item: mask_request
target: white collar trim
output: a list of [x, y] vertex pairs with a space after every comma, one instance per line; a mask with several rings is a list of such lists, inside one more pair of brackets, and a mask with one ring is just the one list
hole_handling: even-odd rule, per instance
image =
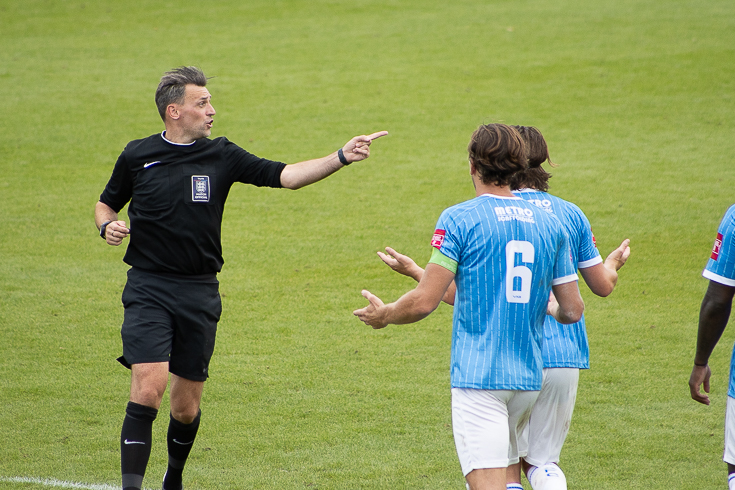
[[519, 200], [523, 200], [519, 197], [515, 196], [509, 197], [511, 196], [502, 196], [494, 194], [489, 193], [485, 193], [480, 196], [481, 197], [486, 196], [495, 198], [500, 199]]
[[190, 143], [186, 144], [173, 142], [167, 139], [165, 135], [166, 131], [164, 130], [161, 134], [161, 136], [164, 140], [165, 141], [170, 144], [180, 146], [190, 146], [196, 143], [196, 140]]

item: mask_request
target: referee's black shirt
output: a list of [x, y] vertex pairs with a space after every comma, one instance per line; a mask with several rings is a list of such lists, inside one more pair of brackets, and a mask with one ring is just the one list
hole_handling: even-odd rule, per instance
[[219, 272], [223, 264], [221, 240], [221, 224], [225, 202], [232, 184], [236, 182], [280, 188], [280, 176], [286, 164], [256, 157], [223, 137], [212, 140], [203, 137], [190, 145], [180, 145], [169, 142], [159, 133], [147, 138], [130, 142], [118, 158], [109, 181], [99, 200], [118, 213], [129, 201], [130, 241], [124, 259], [127, 264], [149, 271], [187, 275], [199, 275]]

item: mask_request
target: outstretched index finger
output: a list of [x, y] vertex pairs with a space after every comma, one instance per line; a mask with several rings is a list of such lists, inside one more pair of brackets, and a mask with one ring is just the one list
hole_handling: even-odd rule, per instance
[[365, 137], [367, 141], [371, 141], [381, 137], [389, 134], [388, 131], [379, 131]]

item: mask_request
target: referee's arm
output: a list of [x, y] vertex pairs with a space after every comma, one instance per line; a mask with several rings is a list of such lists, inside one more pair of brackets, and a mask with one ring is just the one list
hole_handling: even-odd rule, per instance
[[284, 188], [293, 189], [298, 189], [316, 182], [325, 178], [343, 167], [352, 163], [366, 159], [370, 156], [370, 145], [373, 140], [388, 134], [387, 130], [371, 134], [354, 137], [339, 150], [321, 158], [301, 162], [285, 166], [281, 174], [281, 184]]
[[95, 220], [97, 228], [101, 229], [102, 224], [106, 224], [104, 238], [108, 244], [115, 246], [121, 245], [123, 239], [127, 237], [130, 231], [126, 226], [126, 222], [118, 220], [118, 213], [105, 203], [98, 201], [95, 207]]

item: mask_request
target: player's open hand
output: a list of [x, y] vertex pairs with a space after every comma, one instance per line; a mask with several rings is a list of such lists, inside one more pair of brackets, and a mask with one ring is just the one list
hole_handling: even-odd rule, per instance
[[382, 319], [382, 309], [384, 305], [383, 301], [373, 294], [366, 290], [362, 290], [362, 295], [369, 301], [369, 305], [363, 308], [353, 311], [353, 314], [366, 324], [370, 326], [374, 329], [381, 329], [388, 325]]
[[113, 221], [108, 224], [105, 229], [105, 239], [107, 243], [113, 246], [118, 246], [122, 243], [123, 239], [129, 235], [130, 231], [126, 226], [125, 221], [121, 221]]
[[605, 261], [605, 265], [609, 268], [614, 267], [614, 270], [617, 271], [622, 268], [625, 263], [629, 257], [631, 252], [629, 239], [625, 239], [618, 248], [609, 254]]
[[414, 278], [418, 281], [420, 281], [424, 271], [416, 264], [414, 260], [407, 256], [399, 253], [390, 247], [386, 247], [386, 253], [378, 251], [377, 254], [381, 260], [395, 271], [403, 275]]
[[388, 135], [388, 131], [380, 131], [369, 135], [356, 136], [346, 143], [342, 149], [344, 155], [349, 163], [360, 161], [366, 159], [370, 156], [370, 150], [369, 148], [372, 141], [383, 136]]
[[[690, 374], [689, 386], [692, 399], [698, 402], [706, 405], [710, 405], [710, 400], [707, 394], [710, 392], [710, 383], [711, 371], [708, 365], [702, 366], [694, 365], [691, 375]], [[705, 393], [700, 393], [700, 386], [702, 387]]]

